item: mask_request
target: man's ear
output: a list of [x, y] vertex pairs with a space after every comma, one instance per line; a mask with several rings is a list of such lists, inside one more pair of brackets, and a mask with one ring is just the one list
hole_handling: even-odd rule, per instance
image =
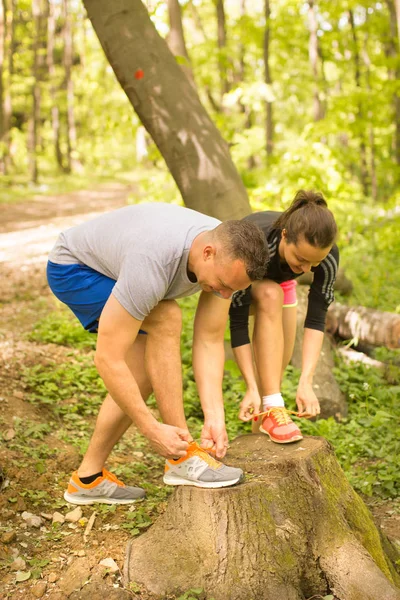
[[209, 260], [215, 256], [216, 252], [216, 247], [212, 244], [207, 244], [203, 249], [203, 258], [205, 261]]
[[282, 238], [286, 239], [284, 240], [287, 241], [287, 230], [284, 228], [282, 231]]

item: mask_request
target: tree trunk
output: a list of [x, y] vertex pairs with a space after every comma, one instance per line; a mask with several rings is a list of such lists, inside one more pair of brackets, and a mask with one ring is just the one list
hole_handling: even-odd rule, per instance
[[164, 596], [171, 593], [178, 594], [192, 588], [202, 588], [207, 598], [218, 600], [299, 600], [333, 594], [337, 600], [400, 600], [400, 592], [393, 582], [400, 580], [383, 548], [380, 535], [367, 508], [349, 484], [334, 455], [332, 448], [324, 439], [308, 437], [296, 444], [276, 445], [263, 434], [241, 436], [233, 441], [227, 455], [228, 464], [245, 469], [247, 481], [235, 487], [216, 490], [180, 487], [172, 495], [166, 511], [146, 533], [129, 542], [124, 572], [125, 584], [131, 581], [144, 585], [147, 591]]
[[241, 218], [251, 212], [246, 190], [232, 162], [227, 145], [205, 111], [195, 91], [177, 64], [165, 41], [158, 34], [141, 0], [84, 0], [84, 4], [107, 57], [120, 83], [143, 124], [157, 145], [166, 162], [187, 206], [220, 219]]
[[179, 58], [179, 63], [183, 71], [195, 88], [195, 83], [185, 42], [184, 34], [181, 15], [181, 8], [178, 0], [168, 0], [168, 7], [170, 30], [167, 39], [168, 45], [173, 55]]
[[6, 171], [5, 162], [4, 142], [5, 132], [4, 102], [4, 64], [6, 36], [6, 23], [7, 15], [6, 6], [4, 0], [0, 0], [0, 174], [4, 175]]
[[51, 103], [52, 126], [54, 150], [56, 161], [59, 168], [64, 171], [63, 159], [61, 150], [60, 139], [60, 118], [55, 85], [54, 45], [55, 27], [56, 23], [55, 14], [55, 7], [52, 1], [48, 0], [48, 13], [47, 36], [47, 62], [49, 77], [49, 83]]
[[[241, 42], [239, 45], [239, 70], [235, 72], [237, 73], [235, 79], [238, 86], [242, 86], [245, 80], [246, 75], [245, 62], [245, 45]], [[239, 111], [244, 115], [245, 119], [244, 125], [245, 129], [250, 129], [253, 125], [253, 112], [251, 106], [243, 102], [241, 98], [239, 98], [238, 103]], [[257, 166], [256, 157], [252, 153], [247, 159], [247, 169], [252, 170]], [[246, 13], [246, 0], [241, 0], [240, 5], [240, 18], [244, 20]]]
[[[333, 349], [329, 337], [325, 334], [321, 353], [313, 380], [313, 389], [319, 400], [321, 409], [321, 417], [326, 418], [332, 416], [337, 419], [341, 419], [347, 415], [347, 405], [345, 396], [341, 391], [332, 373], [334, 366]], [[298, 303], [297, 312], [297, 328], [295, 345], [291, 361], [291, 364], [297, 368], [301, 368], [302, 364], [302, 349], [304, 326], [304, 322], [306, 314], [308, 301], [308, 290], [301, 288], [297, 288]]]
[[[350, 295], [353, 289], [353, 285], [351, 281], [347, 277], [343, 268], [339, 267], [337, 274], [336, 280], [334, 286], [334, 290], [338, 291], [344, 295]], [[301, 285], [311, 285], [313, 278], [313, 272], [305, 273], [298, 278], [297, 279], [297, 283]]]
[[[264, 0], [265, 18], [266, 18], [264, 36], [264, 59], [265, 81], [266, 84], [270, 89], [272, 85], [272, 80], [269, 62], [270, 54], [270, 4], [269, 0]], [[273, 112], [272, 101], [266, 100], [266, 147], [267, 157], [271, 156], [273, 152], [274, 124], [273, 126]]]
[[41, 99], [40, 76], [40, 65], [41, 19], [41, 0], [32, 0], [32, 13], [34, 25], [33, 54], [33, 81], [32, 96], [33, 100], [32, 109], [32, 114], [29, 122], [28, 141], [30, 169], [30, 178], [33, 183], [37, 183], [38, 179], [38, 164], [37, 160], [38, 132], [40, 121], [40, 105]]
[[217, 16], [217, 29], [218, 51], [218, 62], [220, 81], [220, 90], [221, 106], [223, 106], [222, 102], [224, 94], [229, 92], [230, 87], [227, 72], [227, 63], [228, 61], [226, 43], [227, 43], [226, 32], [226, 25], [224, 4], [224, 0], [215, 0]]
[[[354, 20], [353, 12], [349, 9], [348, 13], [349, 21], [351, 28], [353, 43], [353, 52], [355, 72], [355, 81], [357, 90], [361, 91], [362, 88], [361, 83], [360, 59], [358, 45], [357, 35]], [[368, 171], [366, 152], [366, 144], [364, 132], [360, 132], [360, 168], [361, 177], [360, 177], [364, 195], [368, 196], [369, 192]], [[364, 113], [362, 100], [357, 101], [357, 118], [363, 128]]]
[[6, 66], [6, 77], [4, 77], [5, 86], [4, 91], [3, 131], [4, 131], [3, 141], [4, 163], [4, 172], [8, 173], [10, 169], [12, 161], [11, 156], [11, 128], [12, 106], [11, 85], [14, 66], [13, 62], [15, 39], [15, 22], [14, 18], [15, 8], [15, 0], [11, 0], [8, 7], [7, 0], [2, 0], [6, 19], [5, 54], [8, 59]]
[[324, 115], [323, 105], [321, 101], [320, 86], [319, 67], [318, 63], [319, 59], [318, 42], [318, 38], [317, 34], [318, 30], [318, 24], [315, 12], [315, 0], [309, 0], [308, 4], [309, 8], [308, 15], [310, 36], [309, 41], [309, 57], [314, 80], [314, 107], [313, 111], [314, 115], [314, 121], [316, 122], [322, 119]]
[[77, 139], [74, 110], [74, 86], [72, 76], [73, 52], [73, 40], [72, 17], [68, 5], [68, 0], [63, 0], [64, 32], [64, 58], [65, 82], [67, 101], [67, 142], [66, 165], [66, 171], [69, 173], [82, 170], [82, 166], [77, 157]]
[[[389, 11], [389, 24], [390, 30], [389, 51], [389, 55], [396, 66], [389, 69], [389, 79], [392, 80], [399, 81], [400, 77], [400, 0], [395, 0], [395, 4], [392, 0], [387, 0], [387, 3]], [[395, 125], [395, 131], [393, 143], [394, 156], [397, 166], [400, 166], [400, 93], [395, 89], [393, 96], [393, 109]]]
[[361, 306], [350, 307], [337, 303], [333, 303], [328, 310], [327, 321], [327, 329], [331, 334], [335, 334], [344, 339], [354, 339], [356, 343], [359, 342], [374, 346], [385, 346], [389, 348], [400, 348], [400, 315], [388, 312], [383, 312]]

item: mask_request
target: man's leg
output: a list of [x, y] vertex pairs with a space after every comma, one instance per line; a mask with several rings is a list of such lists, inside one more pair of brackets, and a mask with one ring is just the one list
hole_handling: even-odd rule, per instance
[[[88, 449], [78, 470], [79, 477], [87, 477], [95, 474], [101, 472], [108, 457], [115, 445], [132, 423], [129, 417], [122, 411], [109, 394], [107, 394], [99, 413], [91, 440]], [[152, 387], [145, 368], [145, 359], [146, 335], [139, 335], [135, 341], [127, 357], [127, 363], [139, 387], [143, 399], [147, 400], [152, 391]]]
[[[143, 323], [143, 329], [149, 334], [138, 336], [127, 357], [127, 363], [139, 387], [142, 397], [146, 401], [153, 389], [155, 394], [162, 419], [164, 423], [187, 429], [183, 408], [181, 364], [180, 350], [181, 316], [180, 308], [175, 301], [161, 301]], [[80, 477], [90, 476], [101, 471], [111, 451], [130, 425], [131, 421], [108, 394], [99, 412], [94, 432], [87, 451], [78, 472]]]
[[166, 424], [187, 429], [183, 406], [183, 390], [180, 341], [182, 326], [182, 317], [180, 308], [176, 301], [172, 300], [161, 301], [143, 323], [143, 329], [148, 333], [147, 338], [145, 361], [147, 370], [153, 389], [162, 420]]

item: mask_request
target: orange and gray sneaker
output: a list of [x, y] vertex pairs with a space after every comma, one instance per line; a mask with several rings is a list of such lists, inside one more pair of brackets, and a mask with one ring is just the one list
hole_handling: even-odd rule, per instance
[[114, 475], [103, 468], [102, 475], [89, 484], [82, 483], [78, 476], [77, 471], [73, 473], [69, 482], [67, 491], [64, 494], [64, 499], [71, 504], [82, 505], [88, 505], [96, 503], [113, 504], [129, 504], [137, 500], [145, 497], [145, 492], [142, 488], [127, 486]]
[[232, 486], [244, 480], [244, 472], [239, 468], [230, 467], [223, 464], [211, 456], [194, 441], [189, 444], [187, 453], [184, 457], [177, 459], [166, 460], [165, 469], [163, 480], [165, 484], [172, 485], [188, 485], [205, 488], [216, 488]]
[[267, 413], [263, 418], [260, 427], [260, 432], [267, 434], [273, 442], [280, 443], [289, 443], [301, 440], [303, 437], [300, 430], [290, 417], [285, 407], [271, 407], [270, 409], [266, 409]]

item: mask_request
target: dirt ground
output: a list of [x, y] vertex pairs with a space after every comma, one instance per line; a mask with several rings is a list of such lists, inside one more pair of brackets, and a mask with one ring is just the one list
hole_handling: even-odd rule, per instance
[[[117, 507], [114, 513], [97, 506], [82, 507], [82, 514], [70, 514], [74, 507], [67, 505], [62, 497], [69, 475], [79, 465], [79, 453], [76, 447], [61, 439], [55, 431], [46, 433], [46, 455], [42, 461], [46, 469], [35, 469], [38, 431], [50, 421], [46, 408], [28, 402], [23, 376], [24, 368], [40, 364], [49, 365], [77, 358], [80, 351], [53, 344], [41, 344], [27, 340], [27, 335], [39, 319], [55, 309], [56, 303], [47, 287], [44, 270], [48, 253], [60, 231], [102, 212], [125, 205], [133, 187], [109, 183], [93, 190], [52, 197], [32, 197], [25, 203], [0, 206], [0, 385], [0, 599], [36, 598], [109, 600], [131, 598], [150, 599], [139, 587], [124, 589], [122, 579], [126, 545], [131, 533], [123, 527], [134, 507]], [[127, 433], [127, 442], [112, 454], [110, 468], [133, 461], [149, 464], [151, 451], [133, 430]], [[395, 540], [400, 540], [400, 516], [390, 502], [383, 504], [372, 501], [370, 505], [382, 530]], [[145, 471], [147, 480], [156, 485], [160, 485], [162, 463], [160, 459], [157, 468], [150, 467]], [[26, 445], [16, 443], [24, 427], [30, 427], [24, 438]], [[155, 509], [160, 513], [166, 504], [161, 501]], [[29, 450], [29, 436], [33, 437], [31, 457]], [[108, 566], [100, 564], [104, 559], [112, 559]], [[88, 526], [94, 514], [94, 523], [90, 532]], [[54, 520], [64, 520], [63, 524], [53, 525]], [[25, 513], [40, 517], [40, 522], [31, 517]], [[90, 426], [94, 423], [94, 417], [89, 418]]]
[[[121, 576], [129, 533], [120, 527], [126, 520], [130, 507], [118, 507], [113, 514], [94, 506], [82, 507], [82, 518], [55, 526], [51, 524], [57, 511], [64, 517], [74, 509], [61, 498], [69, 476], [79, 463], [79, 454], [75, 447], [50, 434], [45, 435], [46, 446], [54, 449], [55, 454], [45, 458], [46, 472], [38, 473], [34, 468], [34, 459], [18, 444], [15, 430], [28, 423], [34, 437], [49, 417], [45, 409], [27, 402], [22, 375], [24, 368], [40, 364], [50, 365], [70, 359], [80, 351], [53, 344], [43, 344], [27, 341], [27, 335], [39, 319], [55, 309], [56, 303], [47, 286], [45, 275], [47, 255], [60, 231], [96, 215], [125, 205], [134, 187], [109, 183], [89, 192], [84, 191], [58, 196], [34, 197], [23, 203], [0, 206], [0, 385], [0, 599], [15, 599], [50, 598], [54, 600], [94, 598], [101, 599], [145, 598], [145, 595], [122, 589]], [[136, 436], [131, 432], [122, 452], [114, 452], [110, 467], [142, 456], [145, 462], [148, 448], [139, 447], [134, 457], [128, 453], [135, 447]], [[21, 516], [29, 512], [42, 520], [38, 527]], [[91, 532], [84, 536], [90, 517], [96, 512]], [[103, 559], [113, 559], [114, 563], [107, 567], [99, 564]], [[153, 483], [159, 484], [162, 472], [160, 467]], [[30, 573], [29, 580], [17, 582], [18, 577], [22, 579]]]

